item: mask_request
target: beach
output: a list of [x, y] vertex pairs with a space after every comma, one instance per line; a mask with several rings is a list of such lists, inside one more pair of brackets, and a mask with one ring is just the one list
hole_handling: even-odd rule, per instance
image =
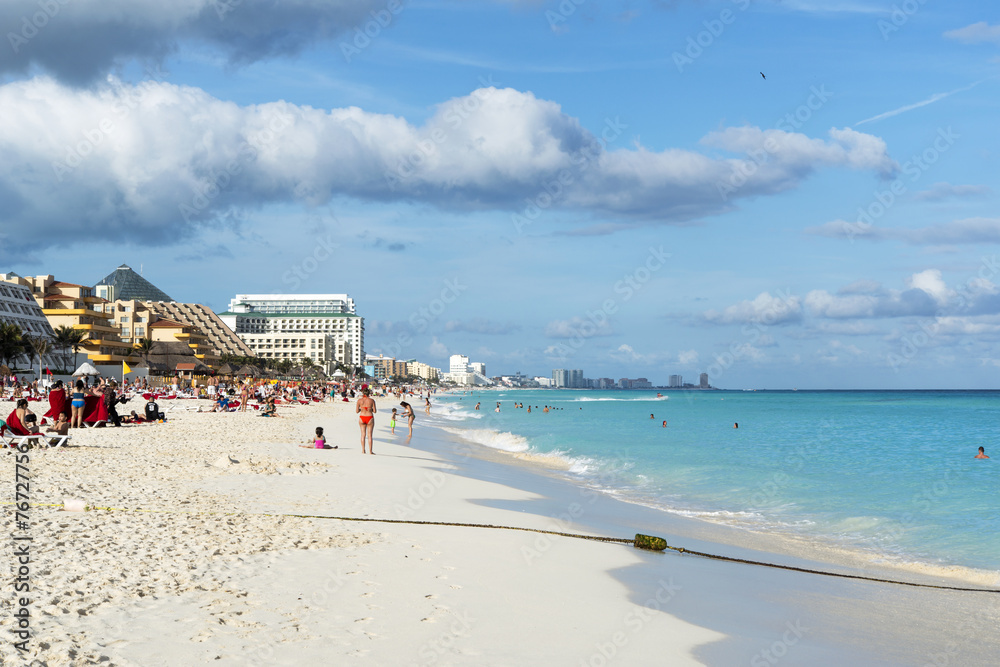
[[[179, 400], [168, 406], [166, 424], [73, 431], [70, 447], [29, 452], [31, 508], [30, 649], [26, 661], [8, 640], [2, 647], [3, 664], [76, 665], [294, 665], [307, 664], [418, 665], [658, 665], [993, 664], [1000, 643], [990, 635], [1000, 615], [996, 594], [912, 588], [715, 561], [672, 552], [650, 553], [625, 545], [511, 530], [304, 518], [316, 516], [486, 524], [625, 538], [647, 532], [693, 549], [738, 557], [892, 578], [900, 572], [804, 559], [753, 534], [628, 504], [561, 478], [535, 462], [501, 458], [424, 423], [419, 408], [414, 436], [408, 445], [403, 428], [389, 435], [387, 413], [396, 402], [382, 398], [376, 420], [375, 456], [362, 455], [353, 403], [338, 402], [280, 408], [281, 419], [262, 419], [254, 413], [197, 413], [208, 401]], [[299, 448], [321, 425], [335, 451]], [[60, 511], [64, 499], [82, 500], [96, 509], [84, 513]], [[1, 626], [13, 630], [13, 595], [7, 595]], [[4, 458], [11, 497], [14, 489], [14, 456]], [[954, 580], [925, 574], [923, 582], [955, 586]]]

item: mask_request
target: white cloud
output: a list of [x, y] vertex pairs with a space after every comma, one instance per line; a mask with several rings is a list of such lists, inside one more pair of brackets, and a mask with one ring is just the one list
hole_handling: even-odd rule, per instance
[[[733, 205], [721, 201], [716, 187], [731, 175], [735, 161], [674, 148], [654, 153], [641, 148], [606, 151], [594, 136], [556, 104], [513, 89], [484, 88], [443, 103], [422, 127], [396, 116], [368, 112], [355, 107], [325, 110], [279, 102], [244, 107], [214, 98], [201, 89], [153, 82], [131, 87], [115, 81], [93, 90], [71, 89], [47, 77], [0, 85], [0, 107], [5, 111], [0, 136], [5, 158], [0, 168], [0, 201], [10, 226], [23, 231], [6, 239], [6, 252], [23, 252], [101, 235], [149, 243], [175, 243], [192, 236], [201, 226], [240, 223], [223, 216], [236, 209], [296, 201], [319, 205], [339, 195], [365, 200], [422, 202], [441, 207], [522, 211], [526, 201], [546, 193], [543, 185], [563, 176], [567, 184], [550, 205], [663, 224], [723, 211]], [[771, 137], [785, 146], [733, 196], [748, 197], [788, 190], [821, 165], [882, 171], [890, 165], [882, 140], [851, 131], [832, 131], [828, 141], [772, 130], [740, 128], [710, 135], [708, 144], [735, 152], [748, 149]]]
[[713, 310], [706, 311], [702, 316], [706, 321], [717, 324], [758, 323], [765, 325], [783, 324], [800, 320], [802, 316], [802, 308], [801, 299], [788, 293], [783, 295], [779, 292], [777, 296], [773, 296], [768, 292], [763, 292], [751, 301], [746, 300], [728, 307], [721, 312]]
[[449, 356], [447, 347], [436, 338], [438, 337], [433, 337], [428, 349], [428, 354], [433, 357], [440, 358], [445, 358]]
[[682, 351], [678, 353], [678, 363], [685, 365], [692, 365], [698, 363], [699, 355], [697, 351], [692, 349], [693, 350]]
[[586, 339], [597, 336], [609, 336], [614, 334], [610, 324], [606, 319], [598, 323], [579, 317], [574, 317], [568, 320], [552, 320], [545, 326], [545, 335], [551, 338], [561, 338], [565, 339], [578, 338]]
[[929, 189], [918, 192], [914, 196], [914, 198], [921, 201], [940, 201], [953, 198], [965, 198], [989, 195], [993, 190], [985, 185], [955, 185], [945, 182], [939, 182], [933, 184]]
[[992, 243], [1000, 243], [1000, 218], [990, 218], [976, 217], [918, 228], [896, 228], [872, 226], [841, 220], [832, 221], [804, 230], [809, 234], [832, 238], [876, 240], [896, 240], [912, 245], [962, 245]]
[[981, 21], [961, 28], [947, 31], [943, 34], [947, 38], [957, 40], [967, 44], [989, 42], [1000, 43], [1000, 25], [990, 25], [984, 21]]

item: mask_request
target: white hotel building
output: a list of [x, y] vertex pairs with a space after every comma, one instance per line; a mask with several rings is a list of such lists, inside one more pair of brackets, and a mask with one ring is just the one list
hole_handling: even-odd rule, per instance
[[337, 361], [347, 365], [359, 366], [364, 364], [364, 319], [356, 314], [354, 301], [345, 294], [240, 294], [231, 300], [228, 311], [218, 315], [259, 357], [298, 360], [307, 356], [331, 373], [333, 363]]

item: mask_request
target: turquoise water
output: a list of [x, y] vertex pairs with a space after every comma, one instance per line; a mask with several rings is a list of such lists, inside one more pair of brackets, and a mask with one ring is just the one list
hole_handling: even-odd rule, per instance
[[[852, 549], [864, 549], [887, 561], [929, 563], [1000, 571], [1000, 459], [973, 460], [980, 445], [991, 455], [999, 425], [1000, 392], [792, 392], [664, 391], [665, 397], [657, 400], [655, 392], [618, 391], [528, 390], [443, 396], [437, 399], [434, 420], [480, 445], [538, 456], [554, 456], [563, 460], [566, 475], [621, 498], [676, 513], [748, 528], [808, 537]], [[532, 406], [532, 413], [513, 408], [515, 401]], [[547, 413], [539, 411], [544, 404], [557, 408]]]

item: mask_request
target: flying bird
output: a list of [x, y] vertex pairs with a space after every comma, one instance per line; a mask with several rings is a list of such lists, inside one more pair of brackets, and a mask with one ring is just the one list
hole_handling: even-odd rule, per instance
[[762, 78], [766, 80], [766, 76], [761, 72], [760, 73], [762, 77]]

